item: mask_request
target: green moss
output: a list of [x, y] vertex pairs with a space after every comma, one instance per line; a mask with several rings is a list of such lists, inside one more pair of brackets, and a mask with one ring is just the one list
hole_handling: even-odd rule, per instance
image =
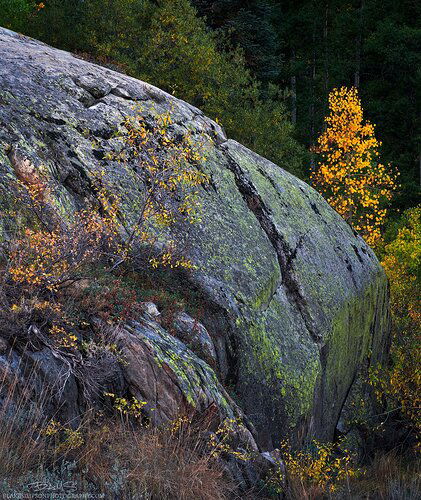
[[343, 306], [333, 319], [331, 332], [328, 339], [329, 351], [326, 366], [326, 378], [328, 386], [327, 391], [331, 390], [335, 386], [346, 390], [350, 384], [354, 375], [356, 367], [360, 366], [368, 354], [373, 337], [375, 316], [379, 298], [380, 289], [385, 287], [381, 275], [368, 287], [363, 296], [353, 299]]
[[311, 409], [316, 385], [317, 377], [320, 372], [320, 365], [318, 357], [309, 358], [304, 367], [300, 366], [295, 366], [285, 358], [285, 353], [281, 353], [276, 340], [272, 340], [268, 334], [264, 325], [256, 323], [250, 323], [248, 330], [251, 341], [254, 357], [254, 362], [248, 367], [254, 371], [254, 363], [258, 364], [260, 370], [262, 370], [265, 378], [264, 383], [278, 385], [278, 390], [284, 401], [285, 410], [289, 418], [289, 424], [292, 425], [302, 416], [308, 415]]
[[280, 278], [280, 272], [278, 266], [275, 269], [266, 285], [262, 287], [261, 291], [258, 294], [254, 301], [252, 302], [251, 307], [256, 310], [263, 308], [268, 306], [279, 284]]

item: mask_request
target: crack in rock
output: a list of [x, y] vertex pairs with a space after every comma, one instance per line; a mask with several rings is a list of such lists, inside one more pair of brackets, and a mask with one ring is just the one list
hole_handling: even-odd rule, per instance
[[281, 272], [282, 280], [281, 284], [284, 286], [287, 296], [297, 308], [312, 339], [320, 346], [322, 342], [322, 337], [317, 328], [309, 310], [307, 301], [302, 292], [300, 286], [293, 273], [293, 262], [303, 242], [303, 236], [301, 236], [295, 248], [291, 248], [277, 228], [270, 210], [266, 205], [256, 188], [238, 164], [232, 157], [227, 149], [223, 148], [226, 154], [228, 168], [233, 173], [237, 187], [245, 202], [256, 218], [269, 240], [276, 253]]

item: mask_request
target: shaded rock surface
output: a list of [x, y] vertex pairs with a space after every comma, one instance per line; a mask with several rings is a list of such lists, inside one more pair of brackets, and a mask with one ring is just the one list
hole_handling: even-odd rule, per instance
[[[220, 383], [214, 371], [208, 364], [193, 353], [187, 346], [144, 313], [137, 321], [131, 321], [123, 326], [110, 328], [100, 320], [95, 321], [97, 331], [106, 332], [107, 343], [87, 347], [85, 355], [81, 356], [75, 351], [54, 348], [50, 340], [37, 329], [32, 327], [30, 343], [23, 338], [15, 338], [12, 345], [2, 339], [0, 346], [0, 401], [10, 396], [16, 402], [25, 390], [25, 399], [36, 401], [47, 416], [56, 415], [63, 421], [77, 427], [84, 412], [91, 408], [101, 408], [108, 393], [121, 397], [129, 396], [146, 403], [144, 414], [156, 425], [171, 422], [181, 414], [193, 417], [196, 413], [204, 414], [214, 407], [216, 413], [214, 419], [217, 425], [225, 419], [237, 419], [246, 420], [245, 416]], [[239, 444], [253, 450], [258, 450], [252, 434], [253, 426], [249, 424], [243, 430]], [[108, 349], [112, 344], [116, 349]]]
[[215, 365], [217, 358], [215, 347], [211, 337], [204, 326], [199, 322], [184, 312], [180, 312], [175, 317], [173, 323], [173, 327], [177, 335], [195, 351], [211, 364]]
[[[144, 115], [168, 111], [172, 113], [174, 134], [190, 130], [194, 136], [206, 132], [213, 140], [204, 169], [212, 181], [200, 194], [203, 210], [201, 222], [188, 228], [177, 228], [165, 236], [176, 241], [198, 267], [185, 278], [186, 287], [196, 287], [205, 299], [203, 325], [213, 342], [217, 361], [216, 374], [187, 348], [157, 327], [128, 325], [119, 341], [133, 364], [161, 356], [164, 365], [142, 372], [142, 365], [125, 375], [135, 392], [153, 394], [158, 414], [167, 415], [178, 405], [206, 406], [212, 399], [223, 409], [228, 399], [219, 382], [226, 383], [233, 388], [242, 410], [256, 427], [259, 443], [269, 449], [283, 436], [293, 433], [331, 439], [348, 393], [362, 365], [379, 359], [384, 352], [388, 334], [388, 295], [386, 278], [372, 250], [327, 204], [314, 190], [302, 181], [232, 140], [227, 139], [220, 126], [204, 116], [201, 111], [148, 84], [87, 62], [28, 38], [0, 28], [0, 182], [6, 185], [15, 172], [10, 155], [10, 147], [24, 161], [47, 170], [56, 183], [58, 204], [67, 215], [95, 196], [92, 186], [93, 173], [104, 168], [115, 177], [115, 188], [124, 199], [125, 193], [118, 164], [103, 159], [113, 148], [113, 135], [136, 103], [141, 103]], [[159, 404], [165, 394], [166, 404]], [[205, 343], [214, 354], [207, 338]]]
[[156, 322], [145, 318], [140, 322], [130, 322], [116, 333], [115, 340], [125, 360], [124, 377], [132, 394], [140, 400], [147, 401], [150, 408], [146, 407], [150, 417], [157, 423], [168, 421], [175, 418], [179, 412], [186, 414], [196, 411], [203, 412], [214, 403], [220, 410], [223, 416], [231, 418], [239, 417], [241, 413], [219, 382], [214, 371], [182, 342], [170, 334]]

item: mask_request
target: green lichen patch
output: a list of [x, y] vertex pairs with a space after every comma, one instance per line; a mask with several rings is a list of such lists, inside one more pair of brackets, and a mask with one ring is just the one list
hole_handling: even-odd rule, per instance
[[141, 323], [131, 323], [131, 328], [135, 335], [141, 337], [151, 350], [158, 368], [162, 369], [164, 365], [170, 368], [176, 378], [178, 386], [191, 406], [198, 409], [207, 407], [211, 402], [215, 402], [222, 412], [228, 417], [236, 417], [236, 412], [228, 402], [226, 393], [220, 384], [213, 369], [199, 358], [180, 341], [171, 335], [158, 324], [144, 319]]

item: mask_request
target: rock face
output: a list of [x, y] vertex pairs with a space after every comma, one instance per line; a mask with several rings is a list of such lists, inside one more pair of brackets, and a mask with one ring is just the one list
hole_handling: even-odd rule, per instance
[[217, 361], [217, 357], [215, 347], [211, 337], [204, 326], [184, 312], [181, 312], [176, 315], [174, 319], [173, 326], [178, 336], [194, 350], [199, 353], [201, 357], [213, 366], [214, 366]]
[[[331, 439], [348, 393], [362, 366], [381, 357], [388, 337], [388, 295], [386, 278], [372, 250], [327, 204], [310, 186], [225, 136], [220, 126], [203, 115], [201, 111], [148, 84], [87, 62], [28, 38], [0, 28], [0, 182], [7, 185], [7, 179], [16, 174], [9, 150], [38, 169], [45, 168], [57, 184], [58, 200], [67, 214], [79, 208], [94, 194], [91, 184], [93, 172], [104, 167], [118, 179], [118, 165], [103, 158], [113, 147], [113, 133], [133, 110], [134, 103], [141, 103], [145, 117], [154, 110], [172, 113], [174, 132], [192, 131], [193, 135], [205, 132], [214, 139], [204, 168], [211, 179], [210, 185], [200, 193], [203, 208], [201, 222], [190, 227], [186, 254], [198, 267], [184, 278], [186, 287], [194, 287], [205, 297], [202, 344], [216, 360], [215, 372], [197, 357], [183, 377], [189, 388], [171, 396], [174, 406], [183, 405], [191, 391], [203, 391], [189, 403], [217, 401], [223, 396], [206, 393], [207, 377], [217, 376], [220, 382], [233, 388], [241, 408], [256, 428], [260, 444], [267, 449], [275, 445], [280, 437], [294, 433]], [[165, 366], [169, 366], [172, 350], [181, 352], [181, 359], [193, 355], [189, 349], [163, 335], [154, 336], [143, 332], [146, 344], [125, 346], [134, 364], [144, 359], [145, 345], [166, 357]], [[130, 375], [132, 387], [152, 384], [157, 391], [171, 391], [171, 375], [157, 364], [154, 374], [159, 384], [139, 368]], [[185, 230], [179, 227], [168, 236], [184, 246]], [[123, 345], [132, 334], [128, 325], [126, 339], [120, 338]], [[179, 361], [173, 360], [172, 374]], [[168, 408], [161, 408], [162, 413], [172, 413]], [[209, 335], [215, 347], [209, 346]]]
[[131, 322], [117, 332], [115, 340], [125, 361], [123, 371], [124, 377], [132, 395], [140, 400], [149, 402], [145, 409], [152, 421], [160, 423], [173, 419], [179, 413], [191, 413], [193, 409], [202, 412], [213, 405], [219, 408], [224, 417], [235, 418], [241, 416], [241, 412], [218, 381], [214, 371], [182, 342], [170, 334], [156, 322], [144, 318], [139, 322]]

